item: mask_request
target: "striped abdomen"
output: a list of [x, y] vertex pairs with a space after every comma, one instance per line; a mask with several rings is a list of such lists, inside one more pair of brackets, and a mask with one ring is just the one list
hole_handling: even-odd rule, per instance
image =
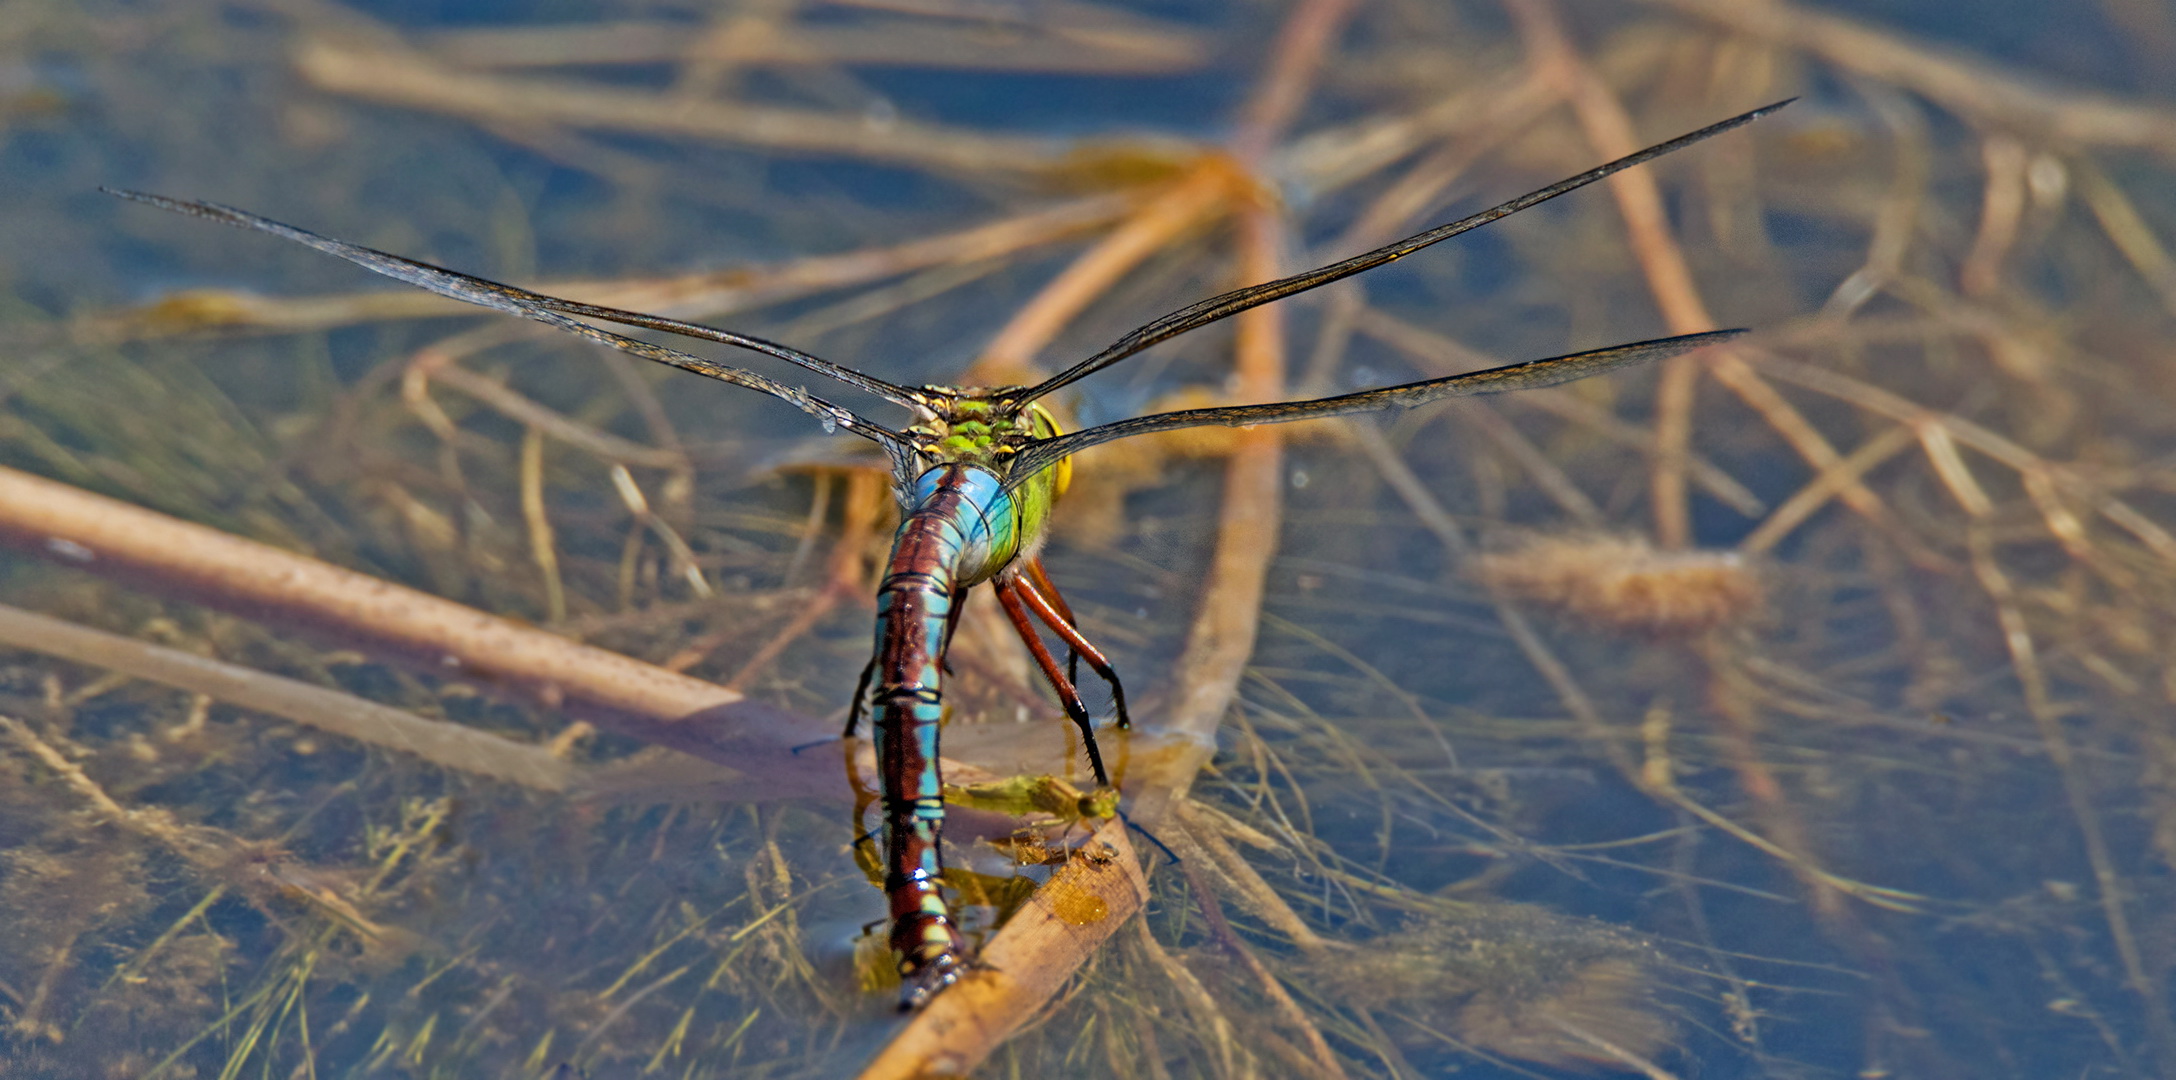
[[917, 482], [916, 500], [901, 525], [877, 600], [875, 744], [885, 815], [886, 890], [892, 921], [891, 943], [902, 971], [902, 1007], [913, 1008], [957, 978], [964, 960], [962, 944], [941, 892], [940, 833], [944, 812], [938, 764], [942, 697], [942, 658], [955, 605], [964, 600], [967, 588], [993, 575], [1018, 553], [1014, 502], [991, 473], [971, 466], [949, 465], [930, 470]]

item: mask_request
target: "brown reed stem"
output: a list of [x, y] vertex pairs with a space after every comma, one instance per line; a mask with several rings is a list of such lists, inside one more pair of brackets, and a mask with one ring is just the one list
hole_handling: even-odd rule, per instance
[[573, 768], [547, 749], [445, 721], [432, 720], [341, 692], [0, 604], [0, 645], [32, 651], [197, 693], [248, 710], [265, 713], [388, 750], [410, 754], [439, 767], [471, 773], [541, 791], [565, 791]]
[[836, 760], [826, 754], [793, 754], [792, 748], [830, 737], [828, 726], [717, 686], [375, 578], [11, 469], [0, 468], [0, 544], [80, 570], [249, 617], [301, 628], [430, 673], [473, 681], [497, 693], [576, 711], [602, 727], [746, 771], [742, 793], [752, 799], [841, 795]]

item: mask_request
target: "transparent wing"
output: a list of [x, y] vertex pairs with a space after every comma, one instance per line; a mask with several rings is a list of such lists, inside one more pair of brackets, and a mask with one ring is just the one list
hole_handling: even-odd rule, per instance
[[891, 429], [809, 393], [804, 388], [782, 384], [757, 373], [597, 328], [568, 316], [580, 315], [745, 347], [784, 359], [909, 407], [916, 403], [910, 391], [774, 343], [714, 328], [552, 297], [330, 238], [234, 208], [106, 187], [108, 194], [178, 213], [263, 232], [299, 243], [442, 296], [530, 319], [629, 354], [765, 393], [797, 406], [825, 423], [877, 441], [896, 453], [906, 447], [904, 438]]
[[1795, 98], [1765, 106], [1642, 150], [1457, 221], [1445, 224], [1377, 249], [1297, 275], [1211, 297], [1138, 328], [1095, 355], [1010, 398], [1017, 403], [1033, 401], [1163, 341], [1249, 309], [1319, 287], [1400, 259], [1431, 245], [1531, 207], [1630, 168], [1757, 120], [1790, 104]]
[[1476, 372], [1313, 400], [1187, 410], [1147, 415], [1090, 428], [1031, 444], [1015, 456], [1005, 486], [1010, 490], [1065, 457], [1101, 443], [1144, 434], [1202, 426], [1251, 426], [1412, 407], [1445, 398], [1482, 395], [1554, 386], [1625, 367], [1659, 360], [1740, 337], [1746, 330], [1733, 329], [1631, 343], [1598, 350], [1524, 362]]

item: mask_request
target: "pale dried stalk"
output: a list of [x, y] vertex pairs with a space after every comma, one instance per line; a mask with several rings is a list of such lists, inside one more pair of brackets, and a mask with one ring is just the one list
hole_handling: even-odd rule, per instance
[[[1869, 412], [1913, 426], [1926, 442], [1930, 462], [1964, 507], [1990, 506], [1993, 502], [1978, 486], [1955, 452], [1956, 445], [1968, 446], [2022, 475], [2042, 472], [2057, 489], [2083, 499], [2164, 559], [2176, 561], [2176, 537], [2123, 501], [2098, 490], [2017, 443], [1978, 424], [1951, 414], [1932, 411], [1896, 394], [1835, 371], [1771, 356], [1761, 357], [1762, 368], [1786, 382], [1850, 403]], [[1930, 437], [1923, 434], [1929, 428], [1940, 432]]]
[[[580, 422], [547, 407], [501, 383], [451, 363], [412, 366], [411, 370], [425, 382], [449, 386], [534, 431], [608, 462], [664, 469], [684, 469], [690, 466], [685, 452], [647, 446]], [[420, 391], [414, 378], [403, 389], [412, 400]]]
[[1834, 287], [1821, 315], [1840, 324], [1898, 278], [1917, 229], [1933, 166], [1923, 114], [1910, 100], [1882, 85], [1862, 83], [1857, 87], [1891, 137], [1896, 166], [1889, 188], [1874, 210], [1864, 263]]
[[1914, 902], [1927, 899], [1917, 894], [1856, 881], [1825, 870], [1805, 854], [1775, 842], [1695, 800], [1674, 782], [1675, 769], [1667, 748], [1669, 717], [1667, 709], [1652, 710], [1642, 728], [1648, 754], [1641, 768], [1630, 776], [1650, 796], [1673, 806], [1782, 863], [1820, 892], [1826, 890], [1849, 895], [1867, 904], [1898, 912], [1916, 912]]
[[1298, 1032], [1307, 1047], [1317, 1074], [1326, 1080], [1345, 1080], [1347, 1075], [1315, 1022], [1298, 1004], [1277, 978], [1233, 930], [1223, 915], [1220, 903], [1196, 866], [1190, 863], [1180, 867], [1194, 894], [1210, 937], [1252, 975], [1287, 1030]]
[[1194, 799], [1176, 801], [1167, 820], [1172, 826], [1161, 834], [1188, 863], [1209, 866], [1238, 901], [1271, 929], [1283, 935], [1301, 950], [1317, 954], [1329, 948], [1328, 942], [1314, 931], [1224, 839], [1215, 824], [1203, 818]]
[[545, 590], [547, 621], [554, 624], [564, 621], [567, 613], [565, 592], [544, 490], [544, 434], [540, 428], [532, 426], [526, 429], [520, 452], [519, 485], [520, 503], [532, 559], [540, 573]]
[[[1200, 767], [1214, 753], [1216, 732], [1237, 691], [1254, 647], [1267, 574], [1281, 530], [1283, 481], [1281, 432], [1275, 425], [1240, 431], [1227, 468], [1218, 535], [1201, 606], [1177, 666], [1183, 680], [1154, 736], [1158, 745], [1177, 751], [1158, 761], [1147, 793], [1135, 813], [1151, 824], [1189, 789]], [[1283, 385], [1284, 341], [1281, 317], [1272, 306], [1239, 314], [1234, 399], [1241, 402], [1276, 401]], [[1255, 282], [1275, 278], [1277, 253], [1282, 250], [1281, 223], [1269, 209], [1251, 208], [1241, 217], [1241, 278]]]
[[881, 280], [932, 267], [999, 259], [1101, 227], [1129, 213], [1140, 199], [1135, 192], [1120, 192], [1075, 199], [984, 224], [887, 246], [793, 260], [776, 266], [730, 269], [665, 278], [561, 283], [569, 296], [595, 303], [696, 319], [802, 297], [818, 292]]
[[[724, 685], [739, 691], [841, 604], [858, 600], [866, 605], [870, 590], [863, 550], [877, 527], [879, 513], [886, 500], [884, 477], [872, 470], [850, 474], [843, 502], [840, 534], [827, 570], [825, 585], [815, 598], [801, 607], [792, 620], [743, 663]], [[686, 653], [673, 659], [678, 663]]]
[[2125, 258], [2156, 293], [2166, 309], [2176, 313], [2176, 261], [2121, 188], [2090, 164], [2080, 162], [2071, 169], [2079, 181], [2080, 194], [2104, 232]]
[[[1714, 321], [1698, 292], [1691, 273], [1671, 233], [1658, 185], [1650, 169], [1634, 169], [1612, 176], [1607, 182], [1627, 229], [1630, 246], [1670, 331], [1678, 335], [1714, 330]], [[1508, 0], [1508, 6], [1540, 70], [1557, 73], [1590, 144], [1607, 160], [1635, 153], [1640, 147], [1631, 120], [1613, 91], [1590, 69], [1569, 42], [1555, 8], [1545, 0]], [[1680, 356], [1665, 362], [1656, 395], [1656, 448], [1651, 483], [1656, 542], [1663, 548], [1682, 548], [1691, 542], [1686, 468], [1699, 360]]]
[[616, 22], [456, 31], [430, 35], [422, 41], [430, 53], [452, 64], [481, 68], [721, 63], [739, 67], [892, 66], [973, 71], [1022, 71], [1044, 74], [1144, 75], [1173, 73], [1199, 67], [1209, 55], [1204, 42], [1177, 27], [1136, 28], [1036, 23], [992, 26], [1006, 10], [992, 6], [978, 24], [955, 26], [897, 19], [847, 25], [781, 25], [760, 40], [690, 34], [686, 25], [666, 22]]
[[1999, 289], [2004, 263], [2014, 242], [2027, 203], [2029, 155], [2025, 145], [2008, 135], [1994, 134], [1982, 139], [1982, 161], [1987, 175], [1983, 191], [1979, 226], [1972, 246], [1959, 270], [1960, 289], [1967, 295], [1985, 297]]
[[1598, 529], [1604, 525], [1604, 516], [1601, 510], [1568, 475], [1514, 426], [1497, 413], [1491, 402], [1467, 402], [1453, 413], [1458, 422], [1471, 426], [1487, 438], [1529, 478], [1569, 518], [1585, 528]]
[[1935, 422], [1925, 422], [1916, 426], [1916, 434], [1931, 465], [1948, 490], [1966, 512], [1976, 518], [1991, 514], [1994, 508], [1992, 499], [1979, 484], [1959, 453], [1955, 442], [1946, 428]]
[[[1443, 193], [1459, 180], [1474, 162], [1507, 140], [1525, 132], [1560, 99], [1554, 80], [1533, 78], [1528, 81], [1548, 92], [1513, 93], [1489, 100], [1484, 114], [1494, 122], [1447, 136], [1443, 146], [1414, 164], [1365, 207], [1332, 246], [1339, 255], [1374, 249], [1410, 231], [1419, 217], [1442, 201]], [[1346, 284], [1357, 287], [1357, 280]]]
[[[1830, 873], [1799, 854], [1782, 847], [1691, 799], [1672, 783], [1656, 784], [1652, 767], [1645, 769], [1633, 761], [1593, 700], [1578, 683], [1570, 669], [1545, 642], [1517, 606], [1500, 596], [1491, 596], [1499, 619], [1523, 654], [1552, 689], [1585, 735], [1621, 772], [1652, 797], [1679, 807], [1722, 831], [1789, 865], [1794, 871], [1876, 906], [1907, 909], [1914, 895], [1859, 882]], [[1353, 424], [1356, 441], [1415, 515], [1455, 555], [1469, 554], [1473, 546], [1456, 521], [1376, 430]]]
[[1230, 151], [1242, 161], [1254, 166], [1282, 139], [1308, 97], [1325, 56], [1334, 46], [1338, 35], [1356, 7], [1359, 0], [1310, 0], [1297, 6], [1281, 26], [1279, 35], [1271, 49], [1271, 62], [1260, 85], [1246, 103]]
[[[1761, 415], [1816, 471], [1832, 470], [1844, 459], [1818, 430], [1744, 362], [1743, 349], [1719, 348], [1698, 357], [1678, 357], [1666, 362], [1657, 394], [1656, 449], [1651, 485], [1658, 545], [1678, 548], [1690, 542], [1690, 517], [1685, 483], [1696, 377], [1703, 369]], [[1633, 169], [1609, 178], [1635, 254], [1672, 333], [1694, 333], [1714, 327], [1669, 225], [1659, 192], [1649, 169]], [[1508, 0], [1540, 68], [1561, 73], [1580, 122], [1597, 151], [1607, 159], [1635, 152], [1640, 147], [1630, 120], [1614, 93], [1570, 44], [1548, 0]], [[1879, 525], [1888, 522], [1885, 506], [1872, 490], [1853, 480], [1840, 495], [1849, 507]]]
[[1852, 483], [1856, 482], [1868, 472], [1911, 446], [1916, 440], [1916, 433], [1908, 426], [1899, 425], [1888, 428], [1863, 444], [1835, 465], [1823, 470], [1796, 491], [1738, 544], [1738, 550], [1750, 554], [1766, 553]]
[[1978, 61], [1843, 17], [1814, 12], [1779, 0], [1640, 0], [1649, 5], [1672, 9], [1775, 44], [1812, 53], [1837, 67], [1915, 91], [1958, 114], [1992, 125], [2022, 128], [2042, 138], [2065, 144], [2143, 149], [2176, 159], [2176, 111], [2119, 101], [2103, 95], [2021, 79]]
[[[1650, 489], [1658, 545], [1667, 548], [1684, 547], [1692, 541], [1687, 479], [1696, 378], [1705, 367], [1750, 405], [1824, 476], [1834, 478], [1851, 504], [1879, 520], [1880, 503], [1824, 437], [1731, 350], [1722, 348], [1711, 358], [1678, 357], [1666, 362], [1657, 392], [1656, 449]], [[1835, 893], [1844, 892], [1875, 904], [1893, 904], [1896, 898], [1886, 891], [1839, 878], [1814, 864], [1801, 836], [1803, 829], [1750, 744], [1753, 714], [1719, 698], [1718, 711], [1739, 751], [1731, 761], [1740, 781], [1782, 843], [1777, 843], [1700, 808], [1673, 785], [1648, 784], [1650, 794], [1688, 809], [1785, 862], [1807, 883], [1818, 907], [1836, 913]], [[1667, 325], [1675, 333], [1697, 333], [1715, 326], [1674, 236], [1652, 170], [1636, 169], [1613, 176], [1609, 181], [1632, 248]], [[1539, 68], [1563, 77], [1575, 115], [1599, 155], [1610, 160], [1638, 151], [1640, 143], [1622, 103], [1572, 45], [1550, 0], [1506, 0]], [[1709, 657], [1714, 685], [1721, 686], [1727, 673]], [[1581, 722], [1598, 734], [1599, 715]]]
[[895, 119], [887, 121], [801, 109], [681, 99], [611, 87], [450, 71], [413, 52], [312, 41], [298, 48], [294, 64], [304, 79], [320, 90], [391, 105], [457, 115], [484, 124], [553, 125], [649, 134], [750, 146], [770, 152], [837, 156], [934, 170], [986, 175], [1048, 170], [1062, 161], [1061, 144], [1040, 138], [1012, 138]]
[[963, 379], [971, 384], [1002, 385], [1031, 380], [1036, 355], [1085, 308], [1151, 255], [1175, 242], [1180, 236], [1211, 223], [1235, 190], [1235, 173], [1225, 161], [1205, 157], [1183, 178], [1140, 206], [1124, 223], [1080, 256], [1013, 316], [985, 348]]
[[161, 808], [133, 810], [121, 805], [77, 765], [43, 739], [28, 724], [0, 714], [0, 731], [21, 749], [59, 776], [64, 784], [91, 805], [95, 811], [126, 830], [163, 845], [199, 867], [216, 865], [227, 852], [214, 833], [185, 826]]
[[1217, 1054], [1218, 1075], [1224, 1077], [1253, 1077], [1256, 1073], [1252, 1059], [1238, 1046], [1230, 1019], [1199, 979], [1157, 941], [1144, 920], [1134, 924], [1136, 940], [1153, 965], [1163, 974], [1197, 1023], [1207, 1031], [1209, 1040]]

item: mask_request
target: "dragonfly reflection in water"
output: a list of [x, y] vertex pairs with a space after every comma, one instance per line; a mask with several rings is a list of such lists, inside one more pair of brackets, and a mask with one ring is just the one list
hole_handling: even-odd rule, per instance
[[[764, 392], [815, 416], [828, 431], [842, 429], [878, 443], [891, 459], [894, 492], [903, 517], [878, 595], [875, 651], [856, 696], [850, 738], [864, 702], [872, 709], [884, 810], [885, 885], [892, 923], [890, 943], [902, 977], [901, 1007], [913, 1009], [959, 978], [969, 961], [941, 890], [940, 833], [945, 809], [938, 748], [945, 650], [969, 588], [988, 581], [1080, 732], [1098, 785], [1111, 783], [1095, 739], [1094, 722], [1068, 674], [1054, 661], [1034, 625], [1039, 620], [1111, 686], [1119, 727], [1129, 723], [1118, 678], [1104, 656], [1081, 635], [1038, 561], [1053, 503], [1066, 485], [1070, 454], [1114, 439], [1208, 425], [1246, 426], [1410, 407], [1440, 399], [1552, 386], [1728, 340], [1742, 332], [1729, 330], [1651, 340], [1322, 399], [1176, 411], [1063, 433], [1039, 399], [1163, 341], [1246, 310], [1355, 275], [1766, 115], [1788, 100], [1734, 117], [1384, 247], [1290, 277], [1214, 296], [1142, 326], [1102, 351], [1031, 387], [901, 386], [779, 344], [717, 328], [546, 296], [331, 239], [232, 208], [121, 190], [112, 194], [179, 213], [274, 234], [441, 295], [535, 320], [636, 356]], [[761, 374], [601, 329], [585, 318], [747, 348], [794, 364], [909, 410], [914, 421], [896, 429]]]

